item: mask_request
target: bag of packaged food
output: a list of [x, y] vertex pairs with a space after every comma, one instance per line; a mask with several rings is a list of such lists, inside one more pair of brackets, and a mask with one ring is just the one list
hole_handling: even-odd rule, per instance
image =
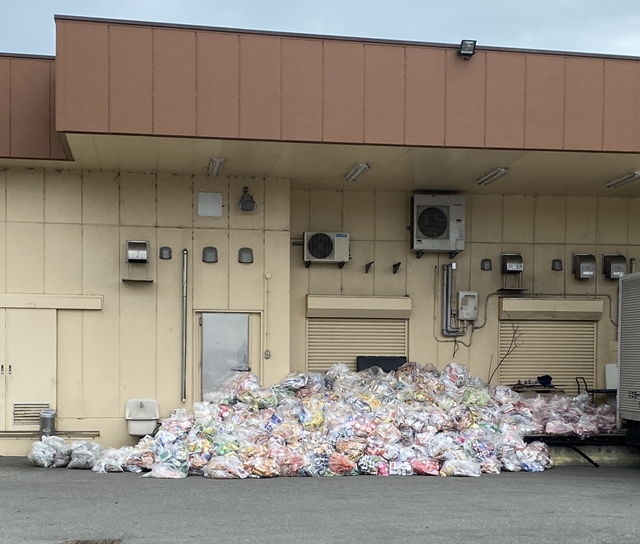
[[82, 469], [91, 470], [95, 464], [102, 449], [102, 447], [97, 442], [83, 441], [71, 443], [71, 457], [67, 468], [74, 469]]
[[40, 441], [35, 441], [32, 445], [31, 449], [27, 457], [28, 459], [34, 466], [46, 468], [50, 468], [53, 464], [56, 454], [56, 450], [52, 447]]
[[265, 455], [257, 455], [247, 460], [244, 465], [246, 469], [251, 475], [262, 478], [270, 478], [280, 476], [281, 470], [276, 460]]
[[332, 474], [337, 475], [347, 475], [357, 473], [357, 464], [346, 456], [337, 452], [333, 452], [329, 458], [329, 470]]
[[182, 471], [171, 467], [162, 463], [157, 463], [152, 465], [151, 471], [141, 476], [146, 477], [162, 479], [178, 479], [185, 478], [187, 475]]
[[114, 448], [109, 448], [105, 449], [100, 453], [96, 462], [92, 468], [92, 471], [98, 473], [103, 473], [124, 472], [124, 464], [128, 455], [133, 448], [128, 447], [118, 449]]
[[42, 436], [42, 443], [55, 449], [55, 454], [53, 462], [51, 466], [54, 468], [63, 468], [67, 466], [71, 457], [71, 446], [65, 442], [63, 438], [56, 436]]
[[421, 475], [426, 475], [439, 476], [440, 464], [438, 460], [427, 457], [422, 457], [418, 458], [415, 458], [410, 461], [414, 474]]
[[250, 475], [245, 469], [241, 458], [235, 453], [228, 453], [230, 454], [212, 457], [206, 466], [203, 473], [204, 476], [210, 478], [223, 479], [246, 478]]
[[455, 460], [448, 460], [444, 462], [440, 470], [440, 475], [446, 477], [454, 476], [475, 477], [481, 476], [481, 465], [476, 461], [467, 459], [465, 460], [453, 459]]

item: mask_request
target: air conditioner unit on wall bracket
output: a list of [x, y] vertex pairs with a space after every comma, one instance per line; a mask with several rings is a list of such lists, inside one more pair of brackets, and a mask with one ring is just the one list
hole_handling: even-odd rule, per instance
[[415, 194], [413, 198], [413, 222], [412, 251], [418, 252], [418, 258], [425, 252], [449, 252], [452, 256], [463, 250], [465, 246], [465, 197], [461, 195], [427, 194]]
[[349, 247], [349, 234], [342, 232], [304, 232], [304, 260], [307, 267], [312, 263], [320, 262], [323, 263], [338, 263], [341, 269], [350, 258]]

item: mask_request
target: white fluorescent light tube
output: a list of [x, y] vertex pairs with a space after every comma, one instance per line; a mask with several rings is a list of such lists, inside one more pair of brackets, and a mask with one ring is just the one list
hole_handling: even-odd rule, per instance
[[509, 168], [505, 167], [500, 167], [485, 175], [476, 181], [478, 185], [488, 185], [493, 182], [500, 177], [508, 173]]
[[225, 159], [220, 157], [212, 157], [210, 161], [208, 169], [208, 176], [215, 177], [219, 176], [225, 161]]
[[629, 183], [639, 178], [640, 178], [640, 171], [635, 171], [628, 174], [610, 182], [606, 184], [606, 188], [614, 189], [620, 187]]
[[345, 179], [349, 182], [354, 182], [363, 174], [370, 169], [371, 164], [367, 163], [358, 163], [347, 175], [346, 173]]

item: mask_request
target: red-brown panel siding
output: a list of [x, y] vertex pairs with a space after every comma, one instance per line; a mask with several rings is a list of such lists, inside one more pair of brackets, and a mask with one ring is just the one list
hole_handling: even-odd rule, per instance
[[188, 31], [153, 29], [153, 133], [164, 135], [193, 136], [196, 132], [195, 79], [195, 33]]
[[240, 137], [244, 138], [267, 139], [277, 139], [281, 138], [280, 85], [280, 39], [276, 37], [264, 36], [240, 36]]
[[610, 60], [605, 62], [604, 145], [604, 150], [608, 151], [612, 150], [633, 151], [638, 149], [640, 141], [638, 128], [640, 99], [639, 92], [640, 75], [638, 63], [634, 62]]
[[10, 72], [11, 60], [8, 58], [0, 58], [0, 156], [6, 157], [10, 156], [10, 96], [11, 92], [10, 79]]
[[60, 141], [60, 136], [55, 127], [56, 103], [55, 80], [56, 82], [56, 66], [54, 61], [50, 61], [49, 80], [49, 108], [50, 106], [49, 115], [49, 142], [50, 158], [56, 160], [67, 160], [66, 156]]
[[560, 56], [526, 55], [526, 98], [525, 121], [525, 147], [531, 149], [562, 149], [564, 136], [564, 97], [565, 75], [565, 58]]
[[70, 24], [63, 34], [63, 54], [57, 53], [62, 60], [57, 72], [56, 89], [64, 92], [63, 113], [64, 123], [56, 123], [57, 129], [61, 131], [69, 127], [85, 132], [107, 133], [108, 127], [108, 25], [95, 23]]
[[602, 59], [574, 58], [567, 58], [566, 65], [565, 129], [564, 148], [570, 150], [601, 150], [603, 143], [603, 86], [604, 64]]
[[50, 153], [49, 144], [50, 121], [49, 110], [49, 61], [35, 59], [30, 62], [12, 62], [11, 67], [11, 156], [16, 157], [26, 158], [41, 157], [48, 157]]
[[197, 118], [197, 136], [208, 137], [237, 138], [239, 133], [238, 121], [239, 91], [239, 61], [238, 57], [239, 43], [239, 36], [232, 34], [198, 32], [196, 41], [197, 55], [197, 86], [196, 90]]
[[366, 45], [364, 53], [365, 57], [364, 82], [364, 143], [387, 144], [404, 143], [404, 129], [405, 85], [404, 81], [405, 67], [405, 47]]
[[440, 49], [410, 47], [406, 49], [406, 64], [405, 143], [409, 145], [444, 145], [445, 109], [445, 51]]
[[153, 95], [152, 78], [152, 30], [143, 28], [126, 26], [109, 26], [109, 131], [117, 133], [151, 133], [153, 129], [152, 120], [152, 99]]
[[357, 43], [348, 43], [325, 41], [324, 46], [323, 97], [324, 106], [323, 119], [323, 140], [330, 142], [362, 143], [363, 139], [363, 93], [364, 45]]
[[445, 142], [448, 147], [483, 147], [484, 143], [485, 111], [485, 53], [476, 53], [471, 60], [464, 60], [454, 51], [448, 50], [446, 54], [446, 115]]
[[486, 126], [486, 147], [509, 148], [522, 148], [524, 144], [525, 74], [525, 56], [521, 54], [496, 54], [487, 55]]
[[286, 140], [322, 141], [322, 42], [318, 40], [283, 39], [281, 60], [282, 64], [282, 138]]

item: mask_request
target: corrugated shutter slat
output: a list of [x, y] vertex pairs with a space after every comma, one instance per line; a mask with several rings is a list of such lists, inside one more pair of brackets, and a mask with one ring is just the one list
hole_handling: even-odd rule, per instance
[[326, 372], [333, 364], [343, 363], [353, 370], [356, 370], [356, 357], [361, 355], [384, 356], [406, 356], [407, 352], [406, 341], [407, 329], [406, 320], [396, 319], [348, 319], [326, 318], [309, 318], [307, 322], [307, 352], [308, 370], [315, 372]]
[[576, 377], [583, 376], [590, 388], [594, 386], [595, 376], [596, 338], [596, 326], [594, 322], [574, 321], [557, 321], [553, 322], [535, 321], [500, 321], [500, 361], [504, 357], [511, 344], [514, 328], [518, 329], [519, 338], [515, 349], [504, 361], [499, 370], [499, 381], [504, 384], [511, 385], [523, 380], [534, 380], [539, 376], [547, 374], [552, 376], [555, 385], [563, 388], [568, 395], [577, 395]]

